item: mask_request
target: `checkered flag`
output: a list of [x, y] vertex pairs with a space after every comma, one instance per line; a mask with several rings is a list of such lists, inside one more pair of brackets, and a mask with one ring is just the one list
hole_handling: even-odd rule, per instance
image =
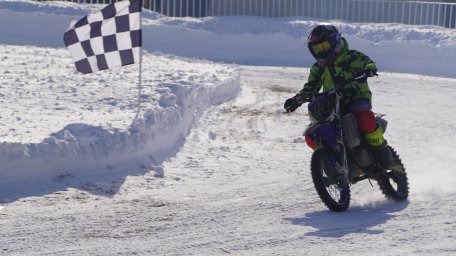
[[74, 59], [77, 70], [85, 74], [114, 67], [122, 66], [140, 62], [140, 51], [142, 43], [141, 28], [141, 0], [125, 0], [107, 6], [97, 13], [91, 14], [83, 18], [71, 26], [64, 35], [64, 41]]

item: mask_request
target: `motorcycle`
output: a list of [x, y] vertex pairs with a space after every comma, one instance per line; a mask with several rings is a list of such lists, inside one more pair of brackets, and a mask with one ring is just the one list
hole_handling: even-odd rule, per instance
[[[349, 207], [351, 195], [349, 187], [360, 181], [368, 179], [372, 186], [371, 180], [375, 180], [383, 194], [389, 199], [397, 201], [403, 201], [407, 199], [409, 191], [408, 180], [404, 165], [396, 151], [388, 145], [394, 159], [394, 170], [382, 169], [365, 138], [360, 131], [354, 113], [342, 113], [339, 104], [342, 95], [336, 87], [332, 89], [315, 95], [308, 104], [309, 115], [311, 123], [302, 135], [320, 134], [319, 142], [313, 153], [311, 160], [311, 174], [316, 191], [323, 202], [330, 210], [337, 212], [345, 211]], [[335, 177], [337, 171], [343, 171], [348, 177], [349, 185], [341, 185]], [[375, 114], [376, 121], [382, 128], [385, 133], [388, 121], [383, 119], [383, 115]], [[365, 77], [358, 77], [354, 79], [368, 79]]]

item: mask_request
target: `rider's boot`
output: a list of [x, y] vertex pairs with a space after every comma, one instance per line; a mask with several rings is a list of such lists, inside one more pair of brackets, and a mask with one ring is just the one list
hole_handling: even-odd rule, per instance
[[377, 146], [372, 146], [371, 148], [375, 156], [377, 161], [380, 165], [382, 169], [389, 169], [394, 163], [392, 156], [391, 150], [389, 148], [386, 143], [381, 144], [383, 145]]
[[399, 168], [394, 161], [391, 151], [383, 137], [383, 128], [379, 125], [374, 132], [368, 134], [364, 134], [368, 142], [369, 143], [377, 161], [379, 163], [382, 170], [395, 170]]

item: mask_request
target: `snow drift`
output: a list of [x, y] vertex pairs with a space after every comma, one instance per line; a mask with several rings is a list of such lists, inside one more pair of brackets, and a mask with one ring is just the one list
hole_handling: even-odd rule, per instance
[[92, 176], [121, 173], [127, 169], [136, 169], [158, 165], [166, 158], [176, 153], [183, 143], [193, 125], [209, 107], [235, 98], [239, 90], [239, 73], [235, 65], [218, 64], [208, 61], [177, 57], [158, 53], [150, 54], [146, 52], [143, 57], [143, 77], [140, 112], [137, 105], [138, 64], [82, 76], [76, 72], [67, 49], [62, 47], [63, 26], [68, 26], [71, 19], [79, 19], [94, 8], [88, 5], [81, 12], [80, 6], [68, 3], [75, 8], [64, 7], [65, 3], [40, 4], [35, 2], [9, 1], [0, 3], [1, 23], [1, 43], [21, 45], [1, 45], [2, 90], [0, 97], [3, 111], [0, 150], [0, 176], [1, 190], [11, 193], [17, 182], [30, 181], [47, 181], [64, 176]]

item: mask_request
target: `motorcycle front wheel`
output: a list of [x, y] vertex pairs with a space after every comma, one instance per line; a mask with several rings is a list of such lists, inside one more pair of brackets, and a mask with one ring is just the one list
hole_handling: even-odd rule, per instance
[[325, 205], [331, 210], [336, 212], [340, 212], [345, 211], [349, 207], [350, 201], [350, 188], [348, 187], [341, 189], [336, 183], [333, 178], [334, 169], [335, 161], [331, 154], [327, 150], [323, 148], [315, 151], [312, 156], [311, 165], [311, 173], [314, 185], [317, 192], [319, 196]]

